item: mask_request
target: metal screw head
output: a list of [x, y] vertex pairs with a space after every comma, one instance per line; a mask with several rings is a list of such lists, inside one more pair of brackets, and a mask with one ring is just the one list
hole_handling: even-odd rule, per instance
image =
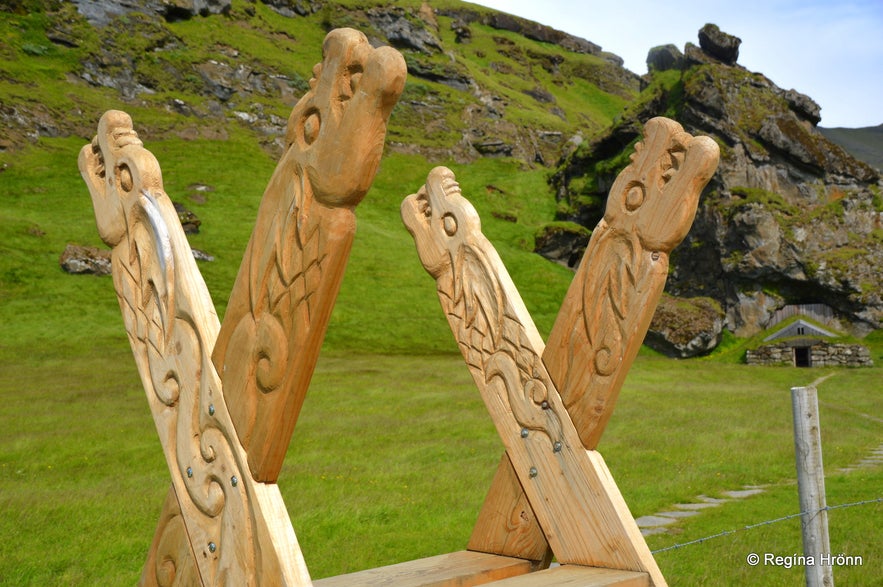
[[544, 411], [545, 410], [549, 409], [549, 405], [548, 401], [545, 401], [545, 400], [541, 402], [541, 407]]
[[215, 543], [213, 542], [209, 542], [208, 547], [209, 551], [212, 553], [214, 553], [215, 552], [217, 548]]
[[529, 476], [532, 478], [536, 477], [538, 475], [538, 471], [536, 467], [531, 467], [529, 471]]
[[560, 452], [562, 449], [562, 443], [559, 441], [555, 441], [553, 444], [553, 452]]
[[192, 467], [187, 467], [186, 472], [188, 478], [190, 478], [193, 476], [193, 472]]
[[231, 479], [231, 484], [234, 488], [235, 487], [238, 485], [238, 479], [236, 476], [232, 476]]
[[208, 412], [210, 416], [213, 416], [215, 413], [215, 408], [213, 404], [210, 404], [208, 408]]
[[529, 434], [529, 433], [528, 429], [524, 428], [522, 428], [520, 432], [521, 437], [523, 438], [527, 438]]

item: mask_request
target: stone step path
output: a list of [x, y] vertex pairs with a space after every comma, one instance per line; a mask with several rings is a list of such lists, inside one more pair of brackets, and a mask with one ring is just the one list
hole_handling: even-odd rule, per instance
[[[696, 502], [674, 504], [670, 510], [636, 518], [636, 522], [644, 536], [659, 534], [669, 532], [668, 527], [682, 519], [687, 518], [700, 514], [703, 510], [716, 507], [726, 503], [745, 498], [764, 492], [764, 486], [745, 486], [744, 489], [724, 492], [722, 498], [714, 498], [703, 495], [695, 497]], [[859, 469], [883, 465], [883, 443], [873, 450], [869, 455], [853, 465], [837, 469], [841, 473], [848, 473]]]
[[[673, 505], [671, 510], [637, 518], [636, 522], [641, 531], [642, 535], [647, 536], [669, 532], [668, 527], [682, 519], [694, 516], [709, 508], [713, 508], [725, 503], [759, 494], [764, 491], [764, 486], [745, 486], [742, 490], [723, 492], [724, 498], [714, 498], [702, 495], [695, 497], [696, 501], [691, 503], [682, 503]], [[870, 455], [853, 465], [837, 469], [841, 473], [848, 473], [859, 469], [883, 465], [883, 443], [875, 449], [871, 451]], [[835, 374], [831, 373], [813, 381], [809, 386], [816, 387]], [[862, 413], [862, 416], [878, 421], [883, 421]]]
[[877, 466], [883, 464], [883, 444], [882, 444], [872, 451], [869, 456], [852, 465], [838, 469], [838, 472], [843, 473], [848, 473], [859, 469]]
[[673, 505], [671, 510], [637, 518], [636, 522], [641, 531], [642, 535], [647, 536], [669, 532], [667, 527], [682, 519], [698, 515], [705, 509], [717, 507], [726, 503], [761, 493], [765, 490], [763, 486], [746, 486], [742, 489], [724, 492], [722, 498], [717, 498], [701, 495], [695, 497], [696, 501], [689, 503], [681, 503]]

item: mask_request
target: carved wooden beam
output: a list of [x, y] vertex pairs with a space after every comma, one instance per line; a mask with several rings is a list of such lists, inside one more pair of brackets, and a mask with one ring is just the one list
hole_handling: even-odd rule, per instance
[[425, 186], [402, 202], [402, 218], [414, 238], [422, 265], [435, 279], [439, 300], [460, 349], [506, 449], [514, 473], [559, 563], [647, 572], [655, 586], [666, 584], [601, 456], [596, 451], [586, 451], [542, 359], [544, 344], [496, 251], [482, 233], [478, 215], [462, 194], [451, 170], [436, 167], [429, 175]]
[[604, 217], [594, 230], [583, 259], [565, 298], [549, 337], [543, 359], [586, 448], [595, 449], [611, 415], [624, 379], [645, 337], [667, 277], [669, 253], [683, 240], [692, 225], [701, 192], [716, 170], [719, 157], [718, 146], [710, 137], [691, 137], [677, 122], [664, 118], [653, 118], [645, 124], [643, 141], [638, 143], [630, 163], [619, 175], [609, 193]]
[[265, 191], [252, 236], [239, 271], [212, 357], [223, 382], [226, 399], [238, 436], [248, 453], [250, 473], [257, 481], [274, 482], [277, 478], [316, 363], [351, 248], [355, 227], [354, 210], [372, 183], [382, 153], [388, 117], [405, 84], [406, 68], [402, 55], [390, 47], [372, 48], [363, 34], [351, 29], [338, 29], [328, 33], [323, 46], [323, 61], [314, 68], [309, 91], [295, 106], [288, 121], [286, 149]]
[[[667, 273], [667, 254], [685, 237], [694, 216], [699, 195], [717, 166], [718, 148], [710, 139], [690, 137], [677, 123], [663, 118], [648, 121], [645, 141], [637, 147], [630, 166], [621, 173], [611, 193], [606, 216], [598, 226], [557, 321], [552, 339], [558, 342], [542, 351], [543, 362], [549, 366], [552, 381], [564, 385], [571, 404], [566, 404], [584, 445], [593, 448], [601, 434], [627, 371], [645, 335]], [[552, 555], [519, 477], [506, 469], [511, 466], [508, 456], [504, 456], [470, 540], [469, 549], [530, 559], [542, 568]], [[620, 343], [611, 366], [603, 363], [610, 358], [609, 337], [603, 336], [607, 328]], [[430, 250], [434, 243], [422, 236], [417, 246]], [[590, 395], [580, 394], [579, 384], [588, 380]], [[586, 414], [586, 405], [598, 408], [597, 412]], [[421, 197], [428, 199], [429, 181]]]
[[258, 483], [248, 473], [247, 454], [238, 440], [210, 355], [220, 326], [214, 308], [174, 209], [163, 188], [160, 168], [154, 156], [143, 147], [127, 114], [111, 110], [101, 117], [96, 138], [80, 151], [79, 168], [92, 196], [99, 233], [112, 250], [113, 279], [127, 332], [173, 482], [152, 552], [153, 568], [145, 569], [146, 583], [177, 584], [197, 577], [202, 585], [254, 585], [262, 574], [273, 578], [274, 585], [310, 585], [310, 579], [277, 486]]

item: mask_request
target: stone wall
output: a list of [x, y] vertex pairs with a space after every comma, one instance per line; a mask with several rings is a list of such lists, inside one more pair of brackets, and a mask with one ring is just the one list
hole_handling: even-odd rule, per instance
[[[809, 347], [810, 366], [814, 367], [833, 366], [847, 366], [851, 367], [874, 366], [868, 348], [859, 344], [831, 343], [820, 342]], [[795, 366], [795, 346], [785, 342], [775, 344], [765, 345], [746, 352], [746, 362], [750, 365], [778, 365]]]

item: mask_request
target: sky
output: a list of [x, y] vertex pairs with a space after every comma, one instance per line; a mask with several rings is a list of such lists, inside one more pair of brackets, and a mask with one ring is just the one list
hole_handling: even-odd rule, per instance
[[698, 30], [707, 23], [716, 24], [722, 31], [741, 38], [738, 63], [750, 71], [762, 73], [783, 89], [794, 89], [809, 96], [821, 106], [822, 127], [868, 127], [883, 124], [883, 0], [485, 0], [469, 1], [530, 19], [588, 40], [623, 58], [625, 67], [638, 74], [646, 74], [646, 55], [653, 46], [673, 44], [682, 50], [688, 41], [698, 46]]

